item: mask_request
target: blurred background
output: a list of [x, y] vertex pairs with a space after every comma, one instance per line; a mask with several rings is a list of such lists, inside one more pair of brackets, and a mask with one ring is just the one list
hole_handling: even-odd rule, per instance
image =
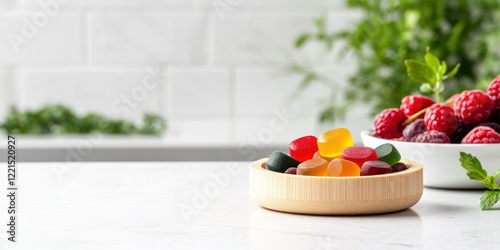
[[[403, 96], [418, 91], [419, 84], [408, 80], [402, 60], [409, 58], [422, 60], [426, 46], [451, 65], [461, 62], [466, 70], [459, 73], [456, 88], [477, 87], [491, 77], [498, 54], [498, 27], [498, 4], [494, 1], [475, 1], [450, 4], [445, 1], [411, 1], [396, 4], [391, 1], [255, 0], [0, 0], [0, 82], [0, 119], [4, 134], [19, 134], [21, 151], [26, 160], [222, 160], [226, 159], [245, 160], [266, 155], [274, 149], [285, 149], [289, 141], [304, 135], [317, 134], [335, 127], [346, 127], [351, 130], [358, 144], [360, 131], [371, 128], [374, 115], [383, 108], [396, 107]], [[93, 137], [76, 134], [98, 133]]]

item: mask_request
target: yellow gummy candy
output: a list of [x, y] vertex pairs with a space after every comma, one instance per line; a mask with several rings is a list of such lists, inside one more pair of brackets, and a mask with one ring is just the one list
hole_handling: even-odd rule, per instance
[[336, 158], [342, 155], [342, 152], [345, 148], [353, 146], [354, 144], [352, 136], [349, 130], [345, 128], [339, 128], [331, 130], [325, 132], [319, 136], [317, 141], [318, 147], [318, 151], [321, 156], [325, 158]]

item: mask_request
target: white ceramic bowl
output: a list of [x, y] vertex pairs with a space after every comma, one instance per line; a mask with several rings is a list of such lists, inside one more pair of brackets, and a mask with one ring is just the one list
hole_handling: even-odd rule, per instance
[[459, 160], [461, 151], [469, 153], [478, 158], [484, 168], [490, 175], [500, 169], [500, 144], [443, 144], [406, 142], [383, 139], [371, 136], [367, 130], [361, 133], [361, 138], [364, 145], [373, 148], [385, 143], [390, 143], [394, 145], [401, 154], [402, 158], [413, 160], [422, 163], [424, 170], [424, 186], [430, 187], [456, 189], [480, 189], [485, 187], [476, 180], [470, 180], [465, 171], [462, 167]]

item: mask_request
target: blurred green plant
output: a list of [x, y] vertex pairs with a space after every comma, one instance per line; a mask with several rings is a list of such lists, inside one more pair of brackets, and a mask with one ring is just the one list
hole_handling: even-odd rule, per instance
[[[347, 7], [363, 11], [364, 17], [350, 29], [338, 32], [329, 32], [325, 16], [314, 19], [316, 31], [302, 34], [295, 40], [296, 49], [300, 49], [312, 42], [323, 44], [326, 53], [334, 53], [334, 45], [340, 41], [346, 43], [338, 55], [339, 61], [348, 56], [353, 56], [358, 60], [357, 71], [349, 80], [349, 84], [342, 94], [342, 101], [334, 99], [328, 101], [323, 109], [319, 118], [321, 122], [332, 121], [343, 117], [351, 105], [360, 103], [369, 104], [372, 116], [385, 108], [398, 107], [402, 98], [419, 90], [420, 82], [412, 81], [407, 77], [404, 60], [421, 58], [423, 50], [430, 46], [434, 54], [451, 65], [461, 63], [461, 69], [455, 78], [449, 80], [443, 95], [446, 98], [465, 89], [477, 88], [484, 89], [493, 78], [500, 73], [500, 51], [498, 46], [500, 39], [500, 0], [463, 0], [457, 1], [435, 0], [407, 0], [403, 1], [387, 0], [346, 0]], [[332, 84], [331, 78], [306, 64], [294, 62], [287, 70], [302, 76], [301, 89], [315, 82]]]
[[143, 118], [142, 127], [138, 127], [134, 123], [119, 119], [111, 119], [96, 113], [89, 113], [79, 116], [68, 107], [61, 105], [47, 105], [37, 110], [21, 112], [15, 107], [11, 107], [10, 111], [4, 122], [0, 124], [0, 129], [4, 130], [9, 134], [85, 134], [97, 131], [106, 134], [143, 134], [158, 135], [163, 133], [166, 128], [166, 123], [163, 118], [153, 114], [145, 114]]

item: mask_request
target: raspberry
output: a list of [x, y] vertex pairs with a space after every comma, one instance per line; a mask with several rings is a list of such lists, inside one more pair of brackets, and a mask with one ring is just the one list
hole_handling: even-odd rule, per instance
[[461, 95], [459, 94], [454, 94], [445, 101], [449, 107], [452, 107], [450, 108], [454, 109], [454, 103], [456, 99]]
[[407, 141], [411, 141], [412, 138], [417, 135], [427, 131], [427, 129], [425, 125], [424, 119], [417, 119], [408, 125], [403, 131], [403, 136], [406, 142]]
[[487, 95], [494, 101], [496, 109], [500, 108], [500, 75], [499, 75], [492, 81], [487, 89]]
[[478, 124], [484, 121], [488, 120], [494, 108], [494, 103], [489, 96], [485, 93], [479, 90], [472, 90], [470, 91], [463, 91], [460, 95], [455, 101], [454, 106], [455, 115], [465, 124], [471, 125], [474, 124]]
[[462, 139], [467, 135], [467, 133], [471, 131], [472, 127], [464, 125], [463, 123], [459, 122], [458, 125], [458, 127], [455, 133], [454, 134], [450, 136], [451, 143], [457, 143], [457, 144], [461, 143]]
[[450, 143], [450, 141], [449, 137], [445, 134], [441, 132], [433, 130], [429, 131], [427, 131], [414, 137], [412, 142], [431, 143]]
[[[403, 98], [401, 102], [400, 108], [408, 118], [419, 111], [428, 107], [435, 103], [434, 102], [433, 100], [427, 97], [419, 95], [411, 95]], [[424, 118], [424, 114], [422, 114], [417, 117], [420, 118]]]
[[424, 119], [426, 127], [428, 131], [433, 130], [439, 131], [444, 133], [448, 136], [454, 134], [458, 126], [458, 120], [455, 116], [453, 110], [448, 106], [444, 104], [440, 103], [436, 103], [429, 107], [425, 114]]
[[462, 143], [473, 144], [483, 144], [496, 143], [500, 143], [500, 134], [496, 133], [495, 130], [489, 127], [482, 126], [478, 126], [473, 129], [466, 135], [462, 141]]
[[489, 119], [488, 120], [489, 122], [493, 122], [499, 124], [500, 124], [500, 109], [494, 109]]
[[500, 125], [496, 123], [492, 122], [484, 122], [478, 125], [479, 126], [483, 126], [493, 128], [491, 129], [495, 130], [495, 132], [500, 134]]
[[374, 135], [380, 138], [389, 139], [398, 138], [402, 136], [402, 132], [404, 128], [404, 123], [406, 120], [406, 116], [401, 110], [393, 108], [389, 108], [391, 109], [386, 109], [379, 113], [375, 119], [374, 124], [375, 128]]

